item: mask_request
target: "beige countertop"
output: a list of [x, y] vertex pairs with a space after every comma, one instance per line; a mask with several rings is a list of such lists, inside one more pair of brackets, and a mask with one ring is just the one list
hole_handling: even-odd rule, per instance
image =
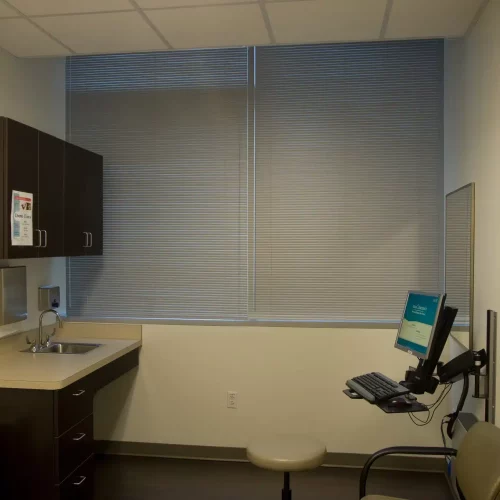
[[103, 344], [88, 353], [74, 355], [49, 353], [45, 354], [36, 354], [19, 351], [28, 347], [24, 340], [24, 336], [8, 341], [9, 345], [0, 350], [0, 388], [38, 389], [45, 390], [58, 390], [67, 386], [142, 345], [140, 338], [131, 339], [99, 338], [92, 336], [81, 338], [63, 335], [57, 335], [52, 341], [85, 343], [92, 344]]

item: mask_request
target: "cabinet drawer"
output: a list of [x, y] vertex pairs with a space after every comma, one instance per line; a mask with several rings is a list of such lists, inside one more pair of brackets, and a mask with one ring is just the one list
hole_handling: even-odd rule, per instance
[[91, 457], [83, 464], [70, 476], [61, 484], [59, 485], [57, 498], [60, 500], [92, 500], [94, 492], [94, 472], [95, 466], [93, 457]]
[[93, 449], [93, 416], [91, 415], [67, 431], [61, 436], [55, 440], [56, 448], [56, 471], [58, 483], [62, 481], [86, 460], [92, 455]]
[[93, 404], [94, 390], [90, 378], [86, 377], [61, 390], [56, 392], [55, 403], [55, 437], [60, 436], [83, 419], [93, 413]]

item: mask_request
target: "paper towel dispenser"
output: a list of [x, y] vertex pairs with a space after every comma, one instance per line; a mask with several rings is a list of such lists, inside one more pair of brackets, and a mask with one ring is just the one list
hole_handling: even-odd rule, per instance
[[25, 265], [17, 267], [12, 267], [0, 268], [0, 326], [18, 322], [26, 320], [28, 316], [27, 311], [27, 285], [26, 280], [27, 278]]

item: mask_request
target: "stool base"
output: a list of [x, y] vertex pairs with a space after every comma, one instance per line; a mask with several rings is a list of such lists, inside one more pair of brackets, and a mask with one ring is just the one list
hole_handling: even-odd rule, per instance
[[284, 476], [284, 486], [282, 490], [282, 500], [292, 500], [292, 493], [290, 487], [290, 473], [285, 471]]

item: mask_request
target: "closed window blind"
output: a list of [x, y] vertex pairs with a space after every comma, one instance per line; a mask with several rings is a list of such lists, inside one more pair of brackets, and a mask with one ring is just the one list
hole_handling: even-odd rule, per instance
[[473, 239], [474, 225], [474, 185], [469, 185], [450, 194], [446, 198], [446, 236], [445, 281], [448, 304], [458, 308], [455, 324], [470, 325], [473, 306], [471, 302], [473, 282], [473, 251], [474, 243]]
[[253, 226], [255, 270], [252, 294], [255, 301], [252, 314], [259, 318], [297, 320], [372, 321], [394, 321], [399, 319], [408, 289], [438, 291], [442, 289], [443, 192], [443, 41], [416, 41], [257, 48], [255, 83], [255, 201]]
[[68, 137], [70, 141], [104, 156], [104, 256], [70, 258], [67, 265], [69, 314], [74, 316], [161, 319], [173, 318], [204, 319], [245, 319], [247, 315], [247, 149], [248, 67], [247, 48], [124, 55], [72, 57], [67, 60], [67, 78]]

